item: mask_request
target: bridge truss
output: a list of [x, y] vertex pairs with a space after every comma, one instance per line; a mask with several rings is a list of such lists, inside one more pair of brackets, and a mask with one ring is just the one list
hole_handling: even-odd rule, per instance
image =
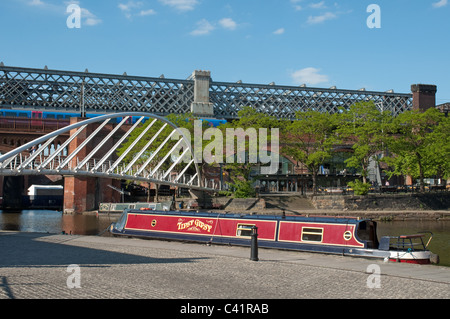
[[[97, 177], [145, 182], [204, 191], [218, 191], [221, 186], [211, 181], [203, 181], [191, 142], [190, 136], [166, 119], [150, 113], [140, 113], [128, 112], [101, 116], [75, 123], [30, 142], [6, 154], [0, 156], [0, 175], [9, 176], [32, 175], [53, 175]], [[70, 137], [62, 144], [57, 146], [50, 155], [47, 148], [62, 134], [71, 132]], [[75, 145], [70, 145], [80, 136], [84, 137]], [[119, 124], [108, 126], [114, 120]], [[135, 124], [128, 124], [131, 120]]]
[[294, 119], [297, 111], [308, 111], [313, 110], [325, 113], [338, 113], [340, 108], [347, 109], [352, 105], [358, 102], [373, 101], [381, 111], [389, 111], [394, 117], [412, 108], [412, 94], [401, 94], [390, 92], [374, 92], [362, 90], [344, 90], [332, 88], [328, 89], [320, 88], [310, 88], [305, 86], [299, 87], [272, 85], [248, 84], [220, 82], [213, 82], [210, 89], [211, 102], [214, 104], [216, 116], [230, 119], [238, 117], [238, 111], [244, 107], [249, 105], [255, 108], [258, 112], [267, 114], [279, 119]]
[[41, 109], [68, 112], [78, 112], [79, 114], [94, 113], [123, 112], [146, 112], [162, 116], [174, 113], [186, 113], [190, 111], [190, 105], [193, 101], [194, 91], [194, 81], [186, 80], [173, 80], [162, 78], [133, 77], [125, 75], [109, 75], [84, 72], [74, 72], [40, 69], [31, 69], [0, 66], [0, 107], [17, 107]]
[[234, 119], [243, 107], [250, 106], [262, 112], [280, 119], [295, 119], [296, 112], [312, 110], [333, 113], [338, 112], [339, 108], [349, 108], [353, 103], [373, 100], [380, 110], [390, 112], [395, 116], [412, 108], [412, 94], [402, 94], [391, 92], [377, 92], [361, 90], [347, 90], [288, 86], [218, 82], [210, 81], [205, 93], [196, 87], [196, 81], [191, 77], [186, 80], [167, 79], [163, 77], [157, 78], [101, 74], [85, 72], [76, 72], [8, 67], [0, 64], [0, 108], [17, 108], [75, 112], [80, 114], [93, 113], [126, 112], [147, 112], [162, 116], [174, 113], [187, 113], [191, 111], [191, 105], [196, 99], [196, 93], [200, 96], [209, 96], [209, 102], [213, 104], [215, 118]]

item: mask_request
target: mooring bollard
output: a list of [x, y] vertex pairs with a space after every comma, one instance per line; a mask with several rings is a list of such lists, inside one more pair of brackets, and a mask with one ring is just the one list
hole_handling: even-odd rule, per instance
[[258, 244], [257, 240], [258, 234], [258, 228], [255, 226], [252, 227], [251, 242], [251, 255], [250, 260], [253, 261], [257, 261], [259, 260], [258, 255]]

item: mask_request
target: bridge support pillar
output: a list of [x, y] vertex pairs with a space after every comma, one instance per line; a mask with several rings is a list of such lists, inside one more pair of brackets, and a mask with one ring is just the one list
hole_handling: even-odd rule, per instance
[[[121, 182], [116, 180], [92, 177], [66, 176], [64, 178], [64, 213], [69, 214], [75, 214], [98, 209], [100, 202], [120, 202], [120, 195], [107, 185], [111, 185], [120, 188]], [[92, 132], [92, 127], [88, 126], [85, 130], [78, 135], [69, 145], [69, 154], [73, 153], [78, 146], [81, 145]], [[92, 150], [92, 145], [97, 145], [95, 138], [92, 142], [87, 144], [76, 156], [81, 160], [86, 157]], [[83, 121], [85, 119], [79, 118], [71, 118], [71, 124]], [[105, 144], [106, 150], [114, 145]], [[75, 158], [72, 163], [72, 167], [76, 166]], [[69, 135], [75, 134], [76, 130], [72, 130]], [[104, 156], [101, 152], [99, 156]]]
[[[80, 213], [95, 209], [95, 178], [84, 177], [64, 176], [64, 213]], [[69, 145], [69, 154], [75, 151], [75, 150], [91, 133], [92, 130], [89, 125], [85, 130], [76, 137]], [[90, 142], [88, 145], [79, 152], [77, 156], [82, 159], [91, 151]], [[70, 124], [74, 124], [83, 120], [83, 118], [71, 118]], [[76, 166], [76, 161], [72, 160], [72, 167]], [[70, 133], [71, 136], [77, 131], [73, 129]]]
[[210, 98], [209, 93], [211, 77], [210, 75], [210, 71], [201, 71], [197, 70], [191, 75], [195, 82], [194, 95], [194, 101], [191, 105], [191, 111], [194, 116], [210, 117], [214, 117], [214, 110], [213, 103], [210, 102]]
[[68, 214], [79, 213], [96, 209], [95, 208], [95, 178], [66, 176], [64, 178], [64, 213]]
[[2, 198], [3, 196], [2, 206], [0, 209], [11, 210], [22, 210], [24, 207], [23, 198], [24, 192], [25, 176], [5, 176], [2, 180]]

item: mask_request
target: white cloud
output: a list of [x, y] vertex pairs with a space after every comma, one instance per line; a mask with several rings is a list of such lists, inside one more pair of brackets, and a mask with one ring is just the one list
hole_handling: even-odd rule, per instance
[[81, 16], [84, 21], [84, 25], [90, 26], [94, 26], [99, 24], [103, 21], [102, 20], [98, 18], [95, 14], [91, 13], [88, 9], [82, 8], [81, 9]]
[[99, 18], [93, 13], [87, 9], [82, 7], [79, 0], [71, 0], [70, 1], [66, 1], [63, 3], [67, 6], [74, 4], [78, 5], [81, 9], [81, 13], [82, 25], [90, 26], [94, 26], [99, 24], [103, 21]]
[[292, 72], [291, 75], [292, 80], [297, 84], [301, 84], [316, 85], [321, 83], [325, 83], [329, 82], [329, 79], [327, 75], [319, 74], [320, 69], [317, 69], [312, 67], [308, 67], [303, 69]]
[[335, 13], [329, 12], [324, 13], [324, 14], [316, 16], [309, 16], [307, 22], [309, 24], [317, 24], [325, 22], [325, 21], [337, 18], [337, 16]]
[[190, 33], [191, 35], [196, 36], [207, 35], [211, 33], [215, 28], [208, 20], [204, 19], [203, 19], [198, 22], [197, 23], [197, 28]]
[[141, 16], [153, 15], [156, 14], [156, 11], [152, 9], [148, 9], [150, 10], [141, 10], [139, 14]]
[[278, 35], [284, 34], [285, 30], [284, 28], [280, 28], [276, 30], [273, 32], [273, 34]]
[[237, 28], [237, 24], [233, 19], [229, 18], [224, 18], [220, 20], [219, 23], [223, 28], [230, 30], [235, 30]]
[[29, 1], [28, 4], [32, 6], [42, 6], [46, 4], [40, 0], [31, 0], [33, 1]]
[[81, 13], [82, 25], [89, 26], [94, 26], [99, 24], [103, 21], [89, 10], [83, 7], [82, 6], [79, 0], [70, 0], [62, 1], [62, 3], [57, 4], [53, 4], [49, 2], [45, 2], [41, 0], [29, 0], [25, 3], [30, 6], [38, 7], [45, 11], [52, 12], [59, 15], [64, 14], [69, 14], [71, 13], [66, 11], [69, 5], [76, 5], [80, 7]]
[[437, 2], [432, 4], [432, 5], [434, 8], [438, 8], [446, 6], [448, 4], [448, 0], [441, 0]]
[[314, 3], [310, 4], [309, 7], [315, 9], [322, 9], [326, 8], [325, 3], [325, 1], [320, 1], [322, 2]]
[[296, 11], [300, 11], [304, 8], [300, 5], [298, 4], [303, 1], [301, 0], [290, 0], [291, 3]]
[[198, 22], [197, 23], [197, 28], [191, 32], [189, 33], [194, 36], [207, 35], [211, 33], [213, 31], [219, 26], [224, 29], [227, 30], [231, 31], [235, 30], [239, 26], [238, 25], [233, 19], [229, 18], [224, 18], [216, 22], [210, 22], [206, 19], [203, 19]]
[[141, 2], [129, 1], [128, 3], [124, 4], [125, 3], [121, 3], [117, 6], [123, 11], [131, 11], [133, 9], [139, 8], [143, 6], [143, 2]]
[[198, 1], [196, 0], [159, 0], [163, 5], [167, 5], [172, 7], [180, 11], [189, 11], [194, 10], [194, 8], [198, 3]]
[[145, 16], [152, 15], [156, 14], [156, 11], [152, 9], [141, 9], [144, 5], [145, 4], [141, 1], [130, 1], [127, 3], [119, 3], [118, 7], [125, 15], [128, 19], [132, 19], [133, 15], [141, 16]]

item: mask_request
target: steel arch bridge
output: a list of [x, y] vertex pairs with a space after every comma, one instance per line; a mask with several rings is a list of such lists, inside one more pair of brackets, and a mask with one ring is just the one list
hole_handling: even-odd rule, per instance
[[[75, 123], [34, 140], [5, 154], [0, 156], [0, 175], [7, 176], [42, 175], [55, 175], [93, 177], [99, 177], [121, 180], [138, 181], [185, 188], [202, 191], [219, 191], [220, 185], [202, 180], [201, 173], [190, 139], [182, 130], [165, 118], [149, 113], [126, 112], [101, 116]], [[49, 153], [48, 148], [60, 135], [71, 131], [70, 138]], [[69, 147], [72, 142], [82, 133], [87, 134], [79, 144]], [[112, 121], [118, 123], [109, 130], [105, 132], [105, 126]]]

